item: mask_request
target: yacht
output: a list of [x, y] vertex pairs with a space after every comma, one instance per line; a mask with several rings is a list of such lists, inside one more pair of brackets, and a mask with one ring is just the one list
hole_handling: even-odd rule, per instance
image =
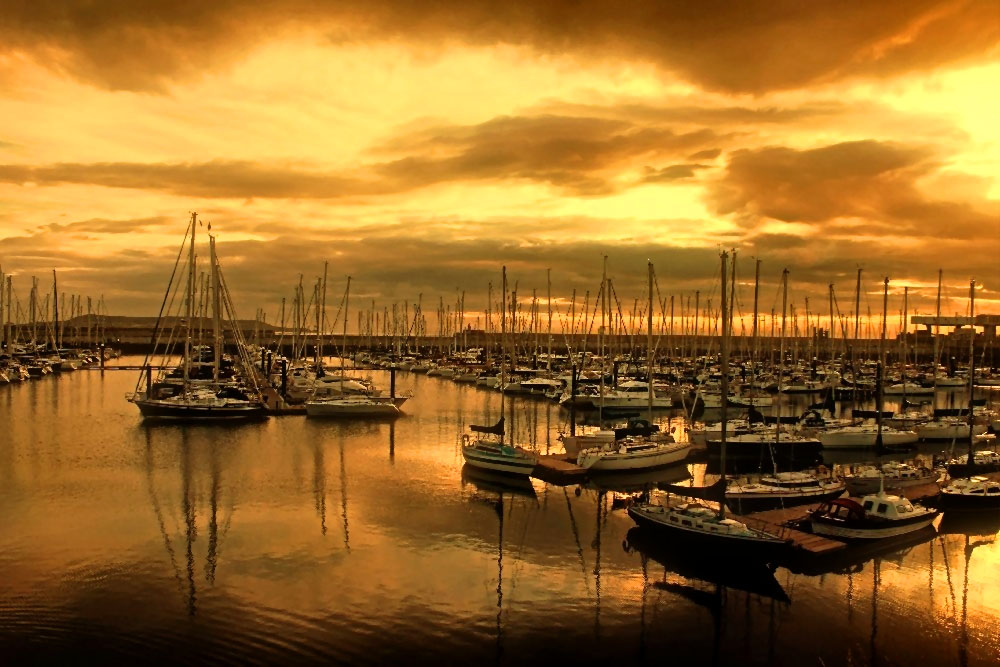
[[637, 436], [629, 436], [622, 440], [616, 441], [604, 446], [581, 450], [577, 458], [577, 465], [592, 471], [611, 471], [642, 470], [661, 467], [680, 462], [686, 458], [692, 447], [691, 442], [676, 442], [670, 434], [655, 434], [649, 437]]
[[730, 480], [727, 486], [725, 496], [727, 504], [736, 511], [754, 511], [779, 507], [819, 502], [841, 496], [847, 488], [844, 482], [827, 477], [822, 477], [813, 472], [783, 472], [759, 478], [756, 482]]
[[940, 473], [925, 467], [918, 467], [904, 463], [896, 462], [888, 462], [878, 466], [870, 465], [854, 467], [851, 472], [842, 476], [847, 488], [848, 493], [852, 496], [859, 497], [864, 494], [873, 493], [883, 486], [892, 489], [899, 489], [926, 484], [935, 483], [940, 477]]

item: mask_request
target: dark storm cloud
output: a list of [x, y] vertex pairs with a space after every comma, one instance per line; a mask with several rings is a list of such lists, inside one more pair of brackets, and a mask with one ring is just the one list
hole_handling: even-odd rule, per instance
[[717, 142], [721, 137], [712, 130], [702, 129], [679, 133], [664, 127], [642, 127], [623, 121], [591, 117], [546, 116], [532, 117], [500, 117], [478, 125], [441, 127], [401, 136], [375, 148], [375, 152], [386, 153], [403, 150], [420, 154], [381, 164], [375, 168], [376, 173], [392, 182], [413, 187], [451, 180], [511, 178], [545, 182], [575, 194], [607, 193], [613, 189], [611, 183], [602, 176], [604, 170], [625, 164], [635, 159], [658, 158], [686, 153], [698, 147]]
[[1000, 216], [996, 202], [986, 200], [975, 203], [938, 201], [929, 198], [917, 188], [917, 180], [940, 169], [938, 157], [925, 148], [869, 140], [841, 143], [804, 151], [783, 147], [732, 151], [724, 177], [710, 187], [708, 198], [719, 214], [734, 214], [751, 226], [766, 218], [789, 222], [820, 224], [839, 218], [859, 218], [879, 227], [894, 227], [900, 235], [908, 233], [918, 236], [953, 236], [996, 231]]
[[459, 43], [481, 45], [504, 43], [525, 46], [546, 54], [571, 54], [583, 59], [630, 59], [650, 62], [708, 88], [754, 93], [859, 75], [885, 76], [969, 60], [995, 51], [1000, 30], [994, 0], [905, 0], [829, 3], [782, 0], [693, 3], [680, 0], [649, 0], [624, 3], [599, 0], [514, 1], [502, 3], [483, 1], [413, 3], [396, 0], [349, 0], [333, 3], [298, 0], [265, 0], [253, 3], [224, 0], [209, 3], [190, 0], [106, 0], [100, 3], [67, 0], [8, 0], [0, 17], [0, 41], [11, 51], [28, 51], [45, 63], [102, 86], [115, 89], [155, 90], [178, 78], [189, 78], [232, 61], [263, 40], [305, 28], [322, 32], [335, 42], [383, 39], [415, 44], [424, 50]]
[[373, 149], [372, 154], [396, 158], [357, 167], [350, 175], [312, 170], [302, 165], [223, 160], [200, 163], [65, 163], [40, 166], [0, 165], [0, 183], [52, 185], [70, 183], [162, 191], [185, 196], [225, 198], [304, 198], [323, 199], [398, 193], [445, 182], [479, 180], [525, 180], [546, 183], [570, 194], [607, 194], [624, 184], [612, 184], [610, 170], [635, 160], [656, 160], [677, 157], [725, 137], [705, 128], [679, 133], [665, 127], [640, 127], [624, 121], [590, 117], [518, 116], [496, 118], [477, 125], [454, 125], [437, 127], [392, 138]]

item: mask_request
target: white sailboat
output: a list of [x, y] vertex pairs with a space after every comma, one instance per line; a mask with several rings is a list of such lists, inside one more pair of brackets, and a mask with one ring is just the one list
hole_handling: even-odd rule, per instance
[[[530, 475], [537, 464], [537, 457], [531, 452], [522, 447], [505, 444], [504, 392], [500, 392], [500, 418], [494, 426], [485, 426], [471, 425], [472, 434], [462, 435], [462, 453], [467, 465], [477, 468], [516, 475]], [[502, 291], [501, 334], [500, 385], [503, 386], [505, 364], [507, 355], [506, 344], [507, 293], [506, 266], [502, 270]]]

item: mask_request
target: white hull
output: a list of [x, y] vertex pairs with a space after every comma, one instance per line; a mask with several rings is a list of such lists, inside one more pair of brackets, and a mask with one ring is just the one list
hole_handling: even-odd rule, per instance
[[[853, 448], [860, 448], [875, 447], [877, 438], [877, 430], [866, 430], [840, 429], [841, 430], [822, 431], [817, 435], [824, 449]], [[882, 438], [883, 446], [897, 446], [917, 443], [919, 439], [918, 433], [911, 431], [900, 431], [883, 429]]]
[[665, 466], [680, 462], [686, 459], [691, 447], [691, 443], [672, 443], [675, 445], [646, 451], [624, 453], [592, 450], [581, 452], [578, 458], [578, 465], [593, 471], [627, 471], [648, 469]]
[[536, 465], [536, 460], [524, 457], [499, 455], [483, 451], [471, 446], [463, 446], [463, 456], [467, 464], [480, 469], [519, 475], [531, 475]]
[[937, 515], [931, 514], [925, 521], [908, 523], [898, 526], [888, 526], [884, 528], [874, 528], [862, 529], [837, 526], [814, 520], [810, 522], [812, 533], [845, 539], [879, 539], [900, 536], [923, 529], [932, 524]]

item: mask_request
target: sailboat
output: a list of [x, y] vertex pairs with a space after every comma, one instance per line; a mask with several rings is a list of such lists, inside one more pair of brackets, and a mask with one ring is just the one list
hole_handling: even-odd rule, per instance
[[[691, 442], [677, 442], [671, 434], [655, 432], [644, 435], [633, 435], [601, 445], [580, 451], [577, 458], [577, 464], [581, 467], [594, 471], [610, 471], [645, 470], [677, 463], [686, 459], [692, 447]], [[648, 270], [649, 296], [647, 318], [647, 369], [646, 396], [649, 424], [652, 424], [655, 401], [652, 378], [653, 374], [652, 322], [653, 318], [653, 264], [649, 262]]]
[[[255, 388], [247, 390], [235, 384], [221, 382], [223, 340], [221, 318], [223, 286], [221, 280], [221, 273], [215, 247], [215, 237], [210, 235], [210, 251], [212, 286], [213, 351], [212, 378], [195, 384], [192, 372], [196, 362], [201, 361], [206, 349], [200, 346], [194, 346], [192, 341], [196, 279], [195, 245], [198, 222], [196, 213], [192, 213], [185, 242], [189, 239], [188, 256], [188, 271], [185, 302], [186, 316], [186, 330], [180, 384], [170, 381], [152, 382], [150, 369], [147, 365], [147, 385], [145, 393], [136, 392], [129, 398], [138, 407], [144, 419], [194, 421], [245, 420], [266, 418], [266, 406], [253, 394], [258, 394]], [[252, 373], [247, 377], [252, 384], [257, 381]], [[234, 327], [237, 338], [241, 338], [239, 327]]]
[[[498, 422], [492, 426], [470, 425], [471, 434], [464, 434], [462, 441], [462, 453], [467, 465], [478, 468], [517, 475], [530, 475], [537, 464], [537, 457], [525, 448], [505, 443], [504, 392], [500, 392], [500, 416]], [[506, 357], [507, 353], [506, 346], [506, 299], [507, 289], [506, 266], [502, 270], [502, 288], [501, 335], [500, 386], [503, 386]]]
[[[697, 501], [671, 504], [668, 497], [665, 503], [652, 501], [634, 504], [628, 508], [628, 514], [637, 524], [665, 536], [689, 540], [713, 549], [735, 549], [758, 558], [771, 559], [780, 555], [787, 549], [786, 541], [775, 535], [749, 527], [743, 523], [726, 517], [725, 496], [727, 482], [725, 477], [726, 431], [727, 407], [724, 403], [721, 407], [721, 422], [723, 426], [720, 440], [723, 477], [710, 487], [685, 487], [666, 484], [660, 487], [666, 492], [717, 502], [718, 511]], [[727, 290], [722, 288], [722, 337], [720, 361], [722, 394], [727, 396], [729, 369], [729, 335], [730, 319], [727, 304]], [[722, 286], [726, 285], [728, 253], [721, 254], [722, 268]]]
[[[947, 486], [942, 489], [940, 500], [941, 507], [947, 511], [954, 510], [1000, 510], [1000, 482], [984, 477], [971, 475], [967, 477], [955, 479]], [[975, 279], [970, 284], [970, 318], [969, 369], [969, 401], [967, 418], [968, 422], [968, 452], [966, 460], [975, 462], [973, 425], [974, 421], [974, 396], [975, 358], [974, 354], [975, 336]], [[972, 471], [971, 465], [968, 472]]]
[[[347, 381], [345, 364], [347, 328], [347, 316], [349, 301], [351, 277], [348, 275], [344, 298], [343, 314], [343, 348], [341, 352], [341, 363], [339, 379], [340, 389], [339, 393], [316, 396], [304, 403], [307, 417], [397, 417], [400, 413], [399, 405], [389, 397], [376, 396], [368, 394], [351, 394], [343, 389]], [[322, 370], [321, 346], [317, 345], [317, 367]], [[322, 336], [322, 315], [318, 315], [318, 341]], [[323, 283], [325, 289], [325, 272]], [[325, 304], [325, 293], [322, 300]]]

